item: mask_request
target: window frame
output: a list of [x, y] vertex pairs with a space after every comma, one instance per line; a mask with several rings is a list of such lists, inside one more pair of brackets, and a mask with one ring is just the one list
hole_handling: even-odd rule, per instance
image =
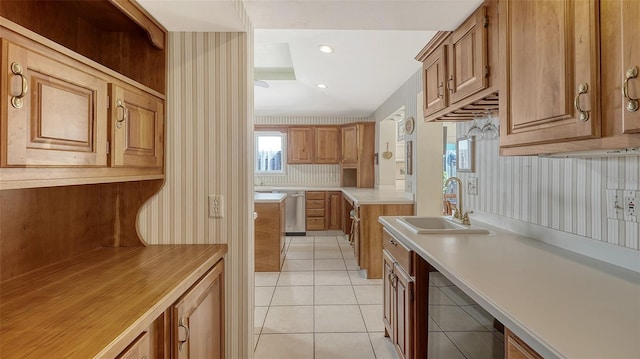
[[[270, 130], [255, 130], [254, 133], [254, 175], [259, 176], [282, 176], [286, 175], [287, 153], [287, 133], [285, 132]], [[258, 170], [258, 155], [259, 151], [258, 144], [258, 136], [280, 136], [281, 138], [282, 150], [281, 154], [282, 168], [281, 170]]]

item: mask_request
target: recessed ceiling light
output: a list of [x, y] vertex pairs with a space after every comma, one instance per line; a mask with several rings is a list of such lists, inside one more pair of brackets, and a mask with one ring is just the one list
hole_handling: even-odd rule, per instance
[[329, 54], [334, 52], [334, 50], [331, 46], [327, 45], [320, 45], [319, 48], [321, 52]]
[[327, 85], [322, 83], [320, 83], [316, 84], [317, 87], [322, 89], [326, 89], [328, 87]]

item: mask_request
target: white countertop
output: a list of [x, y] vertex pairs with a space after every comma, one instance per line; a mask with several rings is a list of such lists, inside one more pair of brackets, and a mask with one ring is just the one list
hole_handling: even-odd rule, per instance
[[318, 186], [311, 185], [307, 186], [254, 186], [255, 191], [290, 191], [294, 190], [307, 191], [340, 191], [356, 205], [377, 204], [410, 204], [414, 203], [413, 194], [397, 190], [383, 190], [372, 188], [338, 187], [316, 185]]
[[417, 253], [545, 358], [592, 358], [625, 359], [640, 358], [640, 273], [609, 264], [478, 222], [473, 224], [491, 229], [490, 235], [417, 235], [396, 221], [396, 217], [380, 217], [379, 221], [397, 238]]
[[255, 193], [254, 196], [254, 203], [279, 203], [283, 201], [284, 201], [287, 196], [287, 194], [283, 193]]

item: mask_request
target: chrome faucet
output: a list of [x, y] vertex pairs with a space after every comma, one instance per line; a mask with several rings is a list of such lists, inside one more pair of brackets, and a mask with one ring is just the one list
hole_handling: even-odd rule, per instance
[[458, 219], [465, 225], [470, 225], [470, 220], [468, 214], [463, 211], [462, 190], [462, 181], [457, 177], [453, 177], [448, 178], [445, 183], [445, 188], [453, 181], [457, 182], [457, 207], [453, 216], [454, 218]]

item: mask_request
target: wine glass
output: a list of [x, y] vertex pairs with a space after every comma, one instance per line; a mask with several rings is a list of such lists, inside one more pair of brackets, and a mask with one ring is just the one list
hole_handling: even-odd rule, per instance
[[487, 115], [487, 121], [484, 125], [481, 130], [483, 138], [490, 140], [493, 140], [498, 138], [499, 136], [499, 132], [498, 127], [492, 122], [498, 117], [495, 115], [495, 111], [489, 111]]
[[478, 119], [481, 117], [477, 114], [474, 114], [474, 121], [472, 125], [468, 130], [467, 133], [467, 137], [476, 137], [481, 138], [483, 135], [482, 130], [478, 123]]

